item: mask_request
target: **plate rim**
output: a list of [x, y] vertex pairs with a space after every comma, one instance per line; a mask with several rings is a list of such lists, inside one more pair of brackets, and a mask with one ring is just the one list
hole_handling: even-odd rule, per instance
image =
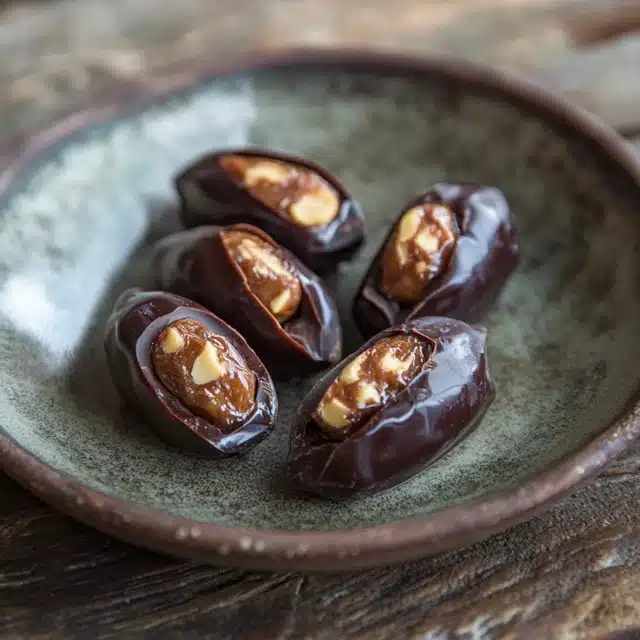
[[[258, 530], [199, 522], [91, 490], [80, 481], [44, 463], [6, 435], [0, 432], [0, 468], [25, 488], [63, 512], [99, 530], [142, 547], [197, 561], [262, 570], [301, 570], [342, 571], [390, 564], [466, 546], [546, 510], [601, 470], [640, 437], [640, 391], [636, 391], [632, 404], [598, 434], [574, 452], [526, 478], [520, 485], [491, 494], [473, 505], [448, 507], [425, 516], [382, 525], [327, 531]], [[447, 56], [388, 53], [358, 48], [303, 48], [249, 52], [220, 64], [206, 64], [199, 60], [184, 60], [155, 71], [139, 82], [126, 81], [99, 97], [92, 106], [63, 117], [31, 134], [24, 134], [0, 146], [0, 198], [39, 155], [79, 130], [108, 122], [133, 109], [149, 106], [171, 95], [225, 75], [289, 67], [367, 69], [374, 73], [444, 78], [468, 85], [478, 92], [500, 97], [502, 101], [530, 109], [544, 121], [552, 121], [595, 145], [621, 172], [626, 174], [640, 194], [640, 156], [614, 130], [594, 116], [532, 82], [508, 72]]]

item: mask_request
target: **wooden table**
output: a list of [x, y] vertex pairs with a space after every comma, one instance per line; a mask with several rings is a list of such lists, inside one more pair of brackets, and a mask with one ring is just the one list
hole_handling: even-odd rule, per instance
[[[155, 638], [189, 632], [195, 637], [236, 638], [547, 638], [591, 638], [640, 624], [640, 445], [600, 477], [548, 513], [465, 550], [392, 568], [338, 576], [251, 573], [241, 570], [200, 567], [151, 554], [109, 538], [76, 523], [33, 498], [6, 477], [0, 477], [0, 636], [46, 638], [147, 636]], [[67, 0], [14, 3], [0, 0], [0, 138], [29, 130], [58, 113], [81, 107], [91, 94], [117, 83], [144, 83], [147, 70], [173, 62], [203, 56], [218, 57], [243, 50], [296, 44], [373, 46], [390, 50], [447, 52], [523, 72], [594, 111], [627, 136], [640, 135], [640, 0], [437, 0], [182, 0], [173, 4], [150, 0]]]

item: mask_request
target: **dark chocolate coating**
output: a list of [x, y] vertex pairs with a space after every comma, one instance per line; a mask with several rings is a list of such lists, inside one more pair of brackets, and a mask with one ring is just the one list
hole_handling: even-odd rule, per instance
[[[280, 244], [289, 249], [314, 271], [327, 271], [336, 267], [339, 262], [349, 259], [357, 250], [364, 238], [364, 221], [359, 204], [353, 200], [339, 180], [325, 169], [314, 163], [297, 157], [265, 149], [246, 148], [225, 150], [202, 157], [176, 177], [175, 184], [181, 200], [181, 219], [187, 228], [205, 225], [223, 225], [239, 223], [250, 223], [264, 230]], [[249, 193], [243, 186], [236, 183], [220, 165], [220, 157], [233, 154], [240, 156], [259, 156], [287, 162], [310, 169], [327, 181], [336, 191], [341, 199], [339, 215], [325, 227], [305, 228], [273, 211]]]
[[[155, 431], [161, 439], [185, 453], [212, 458], [241, 453], [263, 440], [274, 428], [278, 410], [277, 398], [273, 383], [265, 366], [237, 332], [204, 308], [179, 296], [163, 292], [145, 292], [132, 288], [121, 295], [107, 324], [105, 343], [108, 364], [116, 387], [121, 395]], [[256, 407], [243, 423], [226, 434], [215, 425], [195, 415], [178, 400], [156, 377], [151, 361], [150, 348], [153, 339], [168, 325], [181, 318], [191, 318], [223, 337], [242, 355], [256, 376]]]
[[[404, 206], [363, 279], [353, 305], [354, 318], [363, 336], [369, 337], [404, 320], [427, 316], [446, 316], [469, 322], [478, 322], [495, 301], [518, 262], [519, 253], [508, 204], [501, 191], [495, 188], [464, 184], [437, 184]], [[378, 289], [380, 265], [386, 243], [394, 232], [400, 217], [412, 207], [428, 203], [448, 205], [455, 213], [460, 229], [460, 236], [448, 266], [428, 287], [424, 298], [416, 304], [404, 304], [390, 299]]]
[[[321, 279], [290, 252], [276, 244], [273, 239], [258, 228], [243, 223], [226, 227], [201, 227], [169, 236], [158, 243], [154, 259], [158, 287], [195, 300], [222, 318], [241, 333], [264, 361], [272, 375], [282, 377], [305, 374], [341, 360], [342, 331], [336, 306]], [[282, 256], [296, 271], [301, 284], [302, 296], [300, 307], [294, 316], [282, 325], [246, 286], [243, 274], [229, 257], [220, 238], [220, 232], [234, 230], [252, 233], [279, 250]]]
[[[374, 493], [394, 486], [410, 478], [432, 463], [478, 424], [493, 400], [495, 392], [486, 357], [486, 330], [449, 318], [432, 317], [417, 319], [389, 329], [374, 337], [323, 377], [303, 400], [292, 426], [287, 466], [288, 476], [294, 488], [328, 497], [343, 498], [362, 493]], [[380, 339], [399, 333], [422, 336], [432, 344], [432, 355], [420, 374], [358, 430], [341, 441], [331, 441], [322, 436], [311, 416], [327, 388], [349, 362]]]

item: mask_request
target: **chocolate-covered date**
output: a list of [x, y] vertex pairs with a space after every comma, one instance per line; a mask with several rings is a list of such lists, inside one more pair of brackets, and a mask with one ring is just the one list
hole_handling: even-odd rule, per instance
[[294, 488], [328, 497], [347, 497], [362, 493], [373, 493], [396, 485], [410, 478], [430, 464], [479, 423], [494, 398], [494, 385], [489, 372], [486, 355], [486, 331], [454, 319], [438, 317], [416, 319], [384, 331], [373, 338], [329, 372], [318, 382], [303, 401], [292, 426], [287, 466], [288, 476]]
[[496, 299], [518, 261], [518, 249], [508, 204], [499, 189], [465, 184], [437, 184], [404, 207], [363, 279], [353, 305], [354, 318], [362, 334], [367, 337], [405, 320], [425, 316], [447, 316], [470, 322], [478, 321]]
[[267, 234], [252, 225], [238, 224], [225, 227], [201, 227], [167, 237], [157, 245], [154, 258], [158, 287], [195, 300], [202, 304], [241, 332], [263, 360], [273, 375], [284, 377], [302, 374], [339, 361], [341, 354], [341, 329], [335, 304], [321, 280], [290, 252], [282, 248]]
[[232, 328], [201, 306], [179, 296], [162, 292], [144, 292], [134, 289], [126, 292], [119, 298], [107, 325], [105, 344], [107, 359], [115, 385], [122, 397], [136, 410], [164, 441], [185, 453], [208, 457], [220, 457], [242, 452], [265, 438], [274, 427], [277, 414], [277, 400], [273, 383], [265, 367], [243, 338]]
[[254, 149], [237, 149], [206, 155], [176, 177], [176, 187], [181, 199], [181, 215], [185, 226], [222, 225], [237, 223], [250, 223], [262, 229], [294, 253], [308, 266], [317, 271], [324, 271], [351, 257], [363, 240], [364, 234], [363, 218], [358, 204], [352, 199], [338, 180], [323, 168], [303, 159], [268, 150]]

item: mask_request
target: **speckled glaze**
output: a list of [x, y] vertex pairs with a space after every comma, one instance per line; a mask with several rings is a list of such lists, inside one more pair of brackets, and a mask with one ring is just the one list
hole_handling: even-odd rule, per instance
[[[201, 560], [260, 568], [340, 569], [392, 562], [466, 544], [532, 515], [600, 469], [639, 434], [640, 338], [636, 323], [640, 312], [640, 168], [630, 149], [606, 127], [529, 85], [463, 64], [350, 53], [304, 53], [264, 59], [249, 71], [240, 66], [221, 76], [192, 69], [172, 76], [169, 93], [142, 91], [134, 96], [119, 95], [118, 105], [89, 112], [30, 139], [19, 158], [9, 149], [0, 156], [0, 463], [9, 473], [46, 500], [94, 526], [147, 547]], [[472, 180], [501, 187], [510, 201], [519, 230], [522, 259], [499, 304], [487, 319], [490, 360], [499, 393], [479, 429], [425, 473], [383, 494], [342, 504], [290, 495], [281, 482], [292, 412], [314, 379], [278, 385], [281, 417], [273, 436], [241, 459], [209, 461], [182, 456], [161, 444], [121, 403], [110, 381], [102, 349], [103, 324], [115, 299], [125, 287], [149, 285], [148, 246], [178, 226], [170, 178], [195, 157], [212, 149], [249, 144], [272, 147], [313, 159], [337, 174], [363, 206], [369, 238], [362, 252], [330, 280], [344, 324], [346, 353], [361, 344], [350, 317], [351, 298], [393, 215], [404, 201], [436, 182]], [[129, 109], [141, 93], [149, 102]]]

